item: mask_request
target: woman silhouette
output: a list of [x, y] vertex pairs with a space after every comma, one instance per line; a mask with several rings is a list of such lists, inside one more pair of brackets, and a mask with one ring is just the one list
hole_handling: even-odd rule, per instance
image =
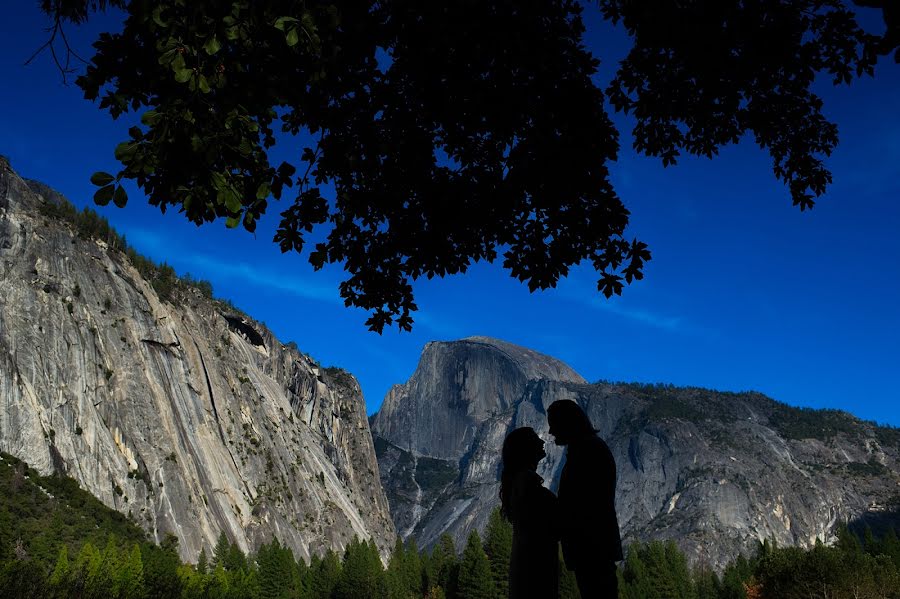
[[531, 427], [524, 427], [512, 431], [505, 439], [502, 451], [503, 466], [500, 493], [502, 515], [513, 525], [512, 551], [510, 561], [509, 595], [510, 599], [525, 598], [556, 598], [558, 594], [558, 518], [556, 512], [556, 496], [542, 485], [543, 480], [536, 472], [537, 465], [545, 456], [544, 443]]

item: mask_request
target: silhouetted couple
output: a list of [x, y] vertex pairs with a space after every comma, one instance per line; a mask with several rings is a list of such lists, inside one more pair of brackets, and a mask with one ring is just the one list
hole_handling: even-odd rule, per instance
[[617, 595], [616, 562], [623, 559], [621, 543], [614, 503], [616, 478], [615, 462], [605, 442], [598, 437], [587, 416], [576, 402], [569, 400], [559, 400], [550, 405], [547, 413], [550, 433], [558, 446], [567, 446], [566, 461], [561, 473], [557, 497], [542, 485], [543, 480], [536, 472], [538, 464], [545, 456], [543, 441], [530, 426], [516, 429], [507, 436], [502, 449], [503, 466], [500, 495], [503, 514], [513, 524], [513, 534], [509, 587], [511, 598], [557, 598], [559, 570], [558, 547], [560, 542], [566, 567], [574, 572], [582, 599], [615, 599]]

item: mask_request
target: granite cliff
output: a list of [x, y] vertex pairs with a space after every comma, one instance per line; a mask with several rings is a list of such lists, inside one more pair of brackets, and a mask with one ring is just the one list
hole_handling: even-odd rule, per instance
[[108, 506], [129, 515], [158, 541], [169, 532], [177, 536], [183, 560], [194, 560], [203, 546], [209, 552], [222, 530], [246, 552], [276, 537], [303, 558], [330, 548], [341, 550], [352, 537], [373, 538], [386, 556], [395, 534], [379, 475], [361, 391], [356, 379], [340, 369], [323, 369], [293, 346], [282, 345], [263, 325], [205, 294], [201, 286], [168, 281], [165, 288], [152, 284], [121, 249], [57, 216], [67, 204], [44, 185], [23, 180], [0, 160], [0, 449], [28, 461], [39, 473], [65, 472]]
[[530, 426], [550, 442], [540, 472], [549, 488], [555, 488], [563, 455], [547, 433], [545, 410], [554, 400], [566, 398], [580, 402], [612, 450], [618, 466], [617, 507], [624, 540], [674, 539], [693, 562], [719, 567], [742, 552], [749, 553], [761, 539], [775, 539], [781, 545], [811, 546], [817, 540], [832, 541], [837, 524], [849, 521], [877, 521], [892, 514], [900, 501], [900, 430], [879, 427], [842, 412], [803, 410], [781, 404], [757, 393], [729, 393], [661, 385], [588, 383], [558, 360], [497, 340], [475, 337], [455, 342], [427, 344], [416, 372], [407, 383], [393, 387], [372, 423], [381, 474], [398, 531], [405, 536], [414, 535], [422, 546], [430, 546], [444, 533], [450, 533], [461, 547], [470, 529], [485, 527], [490, 510], [498, 503], [499, 449], [506, 434], [515, 427]]

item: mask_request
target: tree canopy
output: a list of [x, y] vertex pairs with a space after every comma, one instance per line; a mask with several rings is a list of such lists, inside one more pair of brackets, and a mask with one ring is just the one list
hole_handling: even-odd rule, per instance
[[[274, 240], [283, 251], [303, 251], [314, 229], [323, 229], [307, 256], [314, 268], [340, 263], [348, 275], [339, 288], [346, 305], [369, 310], [368, 327], [380, 332], [386, 324], [409, 330], [415, 305], [412, 284], [417, 278], [462, 273], [474, 262], [502, 260], [503, 267], [532, 290], [551, 288], [575, 265], [587, 261], [598, 271], [598, 290], [610, 297], [641, 276], [650, 254], [645, 243], [625, 236], [629, 213], [610, 182], [609, 165], [618, 158], [619, 136], [606, 107], [632, 115], [634, 149], [671, 166], [684, 154], [710, 156], [748, 134], [772, 157], [774, 175], [785, 183], [794, 204], [805, 210], [824, 192], [832, 176], [823, 161], [838, 143], [837, 126], [827, 120], [811, 84], [822, 73], [838, 84], [873, 72], [879, 55], [900, 54], [900, 11], [892, 0], [857, 0], [856, 5], [882, 8], [887, 31], [880, 35], [863, 30], [853, 9], [841, 0], [602, 0], [586, 5], [574, 0], [462, 0], [353, 2], [132, 0], [42, 0], [54, 25], [49, 47], [65, 22], [83, 22], [95, 11], [113, 6], [127, 11], [123, 32], [100, 34], [94, 56], [76, 83], [115, 118], [128, 111], [141, 112], [141, 122], [114, 151], [123, 168], [115, 174], [94, 173], [95, 201], [123, 206], [128, 200], [121, 182], [131, 179], [159, 209], [176, 208], [197, 225], [218, 220], [253, 231], [272, 199], [286, 201]], [[600, 10], [604, 18], [626, 29], [634, 43], [604, 90], [595, 77], [600, 62], [584, 46], [583, 10]], [[268, 152], [278, 142], [296, 137], [296, 161], [273, 165]]]

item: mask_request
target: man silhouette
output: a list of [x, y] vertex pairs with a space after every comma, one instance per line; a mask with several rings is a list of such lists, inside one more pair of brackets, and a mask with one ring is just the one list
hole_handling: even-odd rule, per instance
[[598, 437], [588, 417], [576, 402], [569, 400], [559, 400], [550, 405], [547, 412], [550, 434], [554, 436], [557, 445], [567, 446], [566, 461], [559, 478], [558, 499], [562, 523], [561, 540], [563, 555], [567, 568], [574, 572], [582, 599], [617, 598], [616, 562], [623, 559], [622, 549], [615, 507], [616, 466], [613, 457], [606, 443]]

